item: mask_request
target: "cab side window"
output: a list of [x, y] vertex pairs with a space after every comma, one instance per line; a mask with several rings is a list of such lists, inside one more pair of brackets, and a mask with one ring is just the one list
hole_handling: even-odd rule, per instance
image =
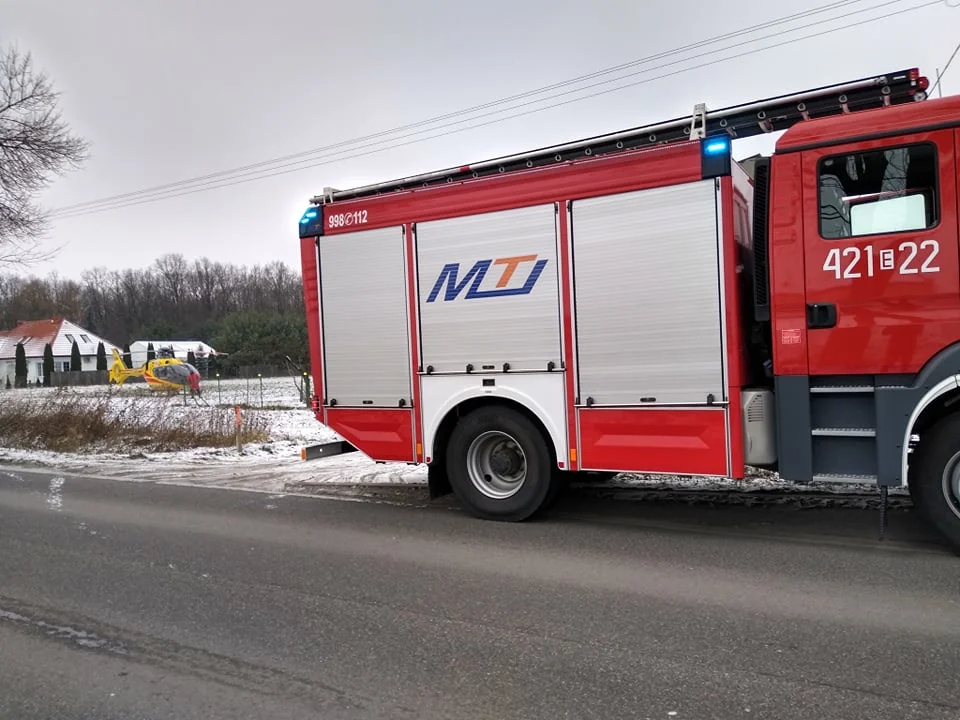
[[821, 235], [825, 240], [929, 229], [939, 223], [938, 173], [936, 147], [928, 142], [825, 157], [818, 164], [819, 221]]

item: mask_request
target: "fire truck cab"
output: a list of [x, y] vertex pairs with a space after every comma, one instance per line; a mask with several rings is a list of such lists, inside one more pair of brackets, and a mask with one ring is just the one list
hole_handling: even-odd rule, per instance
[[767, 207], [760, 209], [759, 232], [769, 251], [769, 283], [778, 432], [778, 470], [785, 478], [839, 480], [858, 477], [883, 487], [909, 486], [916, 505], [957, 544], [960, 540], [960, 443], [960, 415], [956, 415], [960, 374], [960, 269], [958, 262], [958, 154], [960, 150], [960, 98], [952, 97], [799, 123], [786, 131], [760, 172], [769, 188]]
[[[344, 449], [359, 449], [375, 460], [427, 464], [433, 494], [452, 490], [472, 514], [489, 519], [522, 520], [548, 505], [570, 473], [642, 473], [744, 478], [747, 465], [776, 469], [783, 478], [800, 482], [873, 483], [882, 491], [907, 485], [919, 510], [953, 547], [960, 549], [960, 271], [957, 213], [960, 97], [926, 100], [926, 79], [909, 69], [710, 112], [698, 105], [691, 116], [537, 151], [350, 190], [327, 190], [315, 198], [299, 223], [316, 417], [342, 436]], [[739, 163], [731, 156], [735, 138], [785, 129], [772, 156]]]

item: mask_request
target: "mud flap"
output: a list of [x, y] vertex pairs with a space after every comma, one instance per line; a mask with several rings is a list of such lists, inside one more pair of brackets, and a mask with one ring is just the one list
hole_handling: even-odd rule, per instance
[[452, 493], [452, 488], [446, 471], [444, 458], [434, 458], [432, 462], [428, 465], [428, 471], [427, 475], [429, 496], [430, 500]]

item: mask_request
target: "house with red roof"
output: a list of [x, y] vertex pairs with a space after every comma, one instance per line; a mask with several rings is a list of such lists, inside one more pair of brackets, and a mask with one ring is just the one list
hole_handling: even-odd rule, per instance
[[16, 346], [23, 342], [27, 364], [29, 384], [35, 384], [38, 378], [43, 381], [43, 356], [46, 344], [51, 344], [54, 358], [54, 371], [69, 371], [73, 342], [77, 343], [81, 357], [83, 371], [96, 371], [96, 356], [98, 344], [103, 341], [109, 365], [112, 361], [112, 351], [116, 346], [64, 318], [53, 318], [42, 320], [19, 322], [15, 328], [8, 330], [0, 330], [0, 388], [5, 386], [7, 378], [14, 384], [15, 370]]

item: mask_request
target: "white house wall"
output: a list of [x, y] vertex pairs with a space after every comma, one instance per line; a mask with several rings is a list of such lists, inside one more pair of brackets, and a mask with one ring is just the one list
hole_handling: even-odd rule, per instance
[[[12, 386], [15, 381], [15, 361], [5, 360], [0, 360], [0, 388], [5, 388], [8, 377]], [[36, 384], [38, 377], [42, 382], [43, 372], [42, 357], [40, 360], [27, 358], [27, 365], [28, 372], [27, 379], [28, 384]]]
[[[39, 377], [42, 383], [43, 374], [43, 361], [41, 356], [40, 358], [27, 358], [27, 367], [28, 371], [27, 382], [34, 385]], [[6, 380], [8, 376], [12, 385], [15, 381], [15, 360], [0, 360], [0, 388], [5, 388]], [[54, 356], [54, 370], [57, 372], [69, 370], [70, 360], [69, 356]], [[81, 370], [86, 371], [96, 371], [96, 357], [82, 358]], [[108, 357], [108, 367], [111, 362]]]
[[15, 367], [15, 363], [7, 360], [0, 360], [0, 383], [2, 383], [1, 387], [5, 388], [8, 377], [11, 385], [14, 383]]
[[[91, 369], [96, 369], [95, 360], [98, 343], [103, 341], [109, 364], [114, 345], [77, 325], [68, 321], [63, 321], [60, 330], [52, 345], [54, 357], [65, 356], [69, 359], [72, 349], [72, 342], [68, 339], [68, 335], [76, 340], [82, 357], [91, 356], [95, 359]], [[84, 342], [83, 337], [87, 338], [90, 342]]]
[[[76, 340], [81, 356], [81, 371], [95, 371], [97, 366], [96, 352], [99, 343], [103, 342], [108, 365], [112, 364], [112, 351], [115, 346], [102, 338], [71, 322], [64, 320], [51, 344], [54, 358], [54, 370], [58, 372], [69, 370], [73, 341]], [[43, 355], [52, 325], [45, 336], [31, 336], [24, 344], [28, 372], [27, 379], [29, 383], [34, 384], [43, 377]], [[0, 337], [0, 387], [5, 387], [7, 376], [13, 384], [15, 375], [15, 356], [16, 344], [21, 338], [14, 329], [5, 337]]]

